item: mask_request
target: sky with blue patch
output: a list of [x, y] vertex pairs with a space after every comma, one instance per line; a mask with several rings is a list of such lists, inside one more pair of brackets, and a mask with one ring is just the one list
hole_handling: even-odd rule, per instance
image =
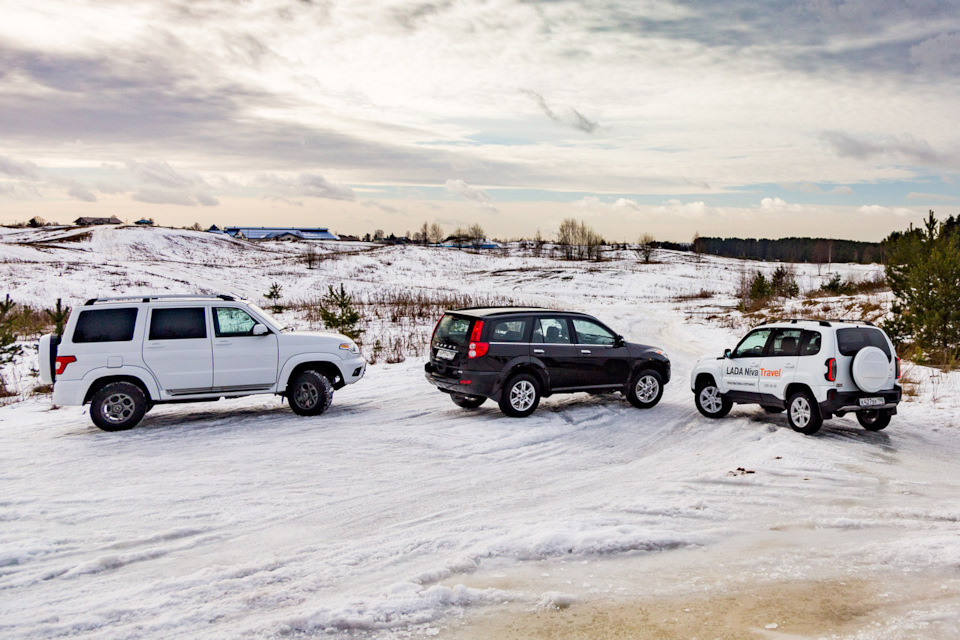
[[581, 218], [611, 240], [635, 240], [641, 232], [680, 241], [699, 235], [770, 237], [801, 235], [876, 240], [935, 211], [942, 217], [960, 212], [960, 13], [954, 0], [878, 1], [467, 0], [401, 1], [291, 0], [46, 0], [42, 3], [0, 2], [0, 224], [38, 216], [63, 223], [80, 216], [152, 217], [162, 224], [280, 224], [322, 226], [360, 235], [378, 228], [400, 235], [433, 221], [448, 229], [480, 222], [491, 237], [549, 236], [565, 217]]

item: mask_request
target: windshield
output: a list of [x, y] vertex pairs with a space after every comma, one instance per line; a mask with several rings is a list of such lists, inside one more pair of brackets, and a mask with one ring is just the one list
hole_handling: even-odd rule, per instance
[[463, 345], [467, 343], [468, 339], [468, 334], [472, 321], [471, 319], [449, 315], [445, 315], [441, 320], [437, 327], [434, 338], [434, 343], [439, 342], [452, 343], [458, 345]]
[[259, 319], [263, 320], [266, 325], [271, 329], [278, 332], [281, 332], [287, 329], [279, 324], [270, 313], [260, 308], [254, 304], [249, 304], [249, 308], [255, 312]]

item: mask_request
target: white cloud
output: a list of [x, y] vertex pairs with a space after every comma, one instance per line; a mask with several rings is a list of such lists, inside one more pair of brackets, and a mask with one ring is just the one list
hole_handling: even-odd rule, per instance
[[69, 196], [75, 199], [87, 202], [97, 202], [97, 198], [95, 194], [87, 188], [79, 185], [76, 185], [69, 188], [68, 193]]
[[931, 200], [947, 202], [951, 202], [960, 200], [960, 197], [943, 194], [937, 194], [918, 192], [911, 192], [906, 195], [907, 200], [908, 199]]
[[917, 215], [917, 212], [911, 209], [899, 207], [889, 207], [878, 205], [865, 205], [867, 206], [862, 206], [857, 209], [857, 212], [871, 216], [881, 215], [886, 216], [891, 216], [889, 215], [904, 217]]
[[482, 189], [470, 186], [465, 181], [458, 179], [448, 179], [445, 184], [447, 191], [460, 197], [474, 206], [483, 209], [493, 212], [498, 210], [492, 203], [490, 196]]

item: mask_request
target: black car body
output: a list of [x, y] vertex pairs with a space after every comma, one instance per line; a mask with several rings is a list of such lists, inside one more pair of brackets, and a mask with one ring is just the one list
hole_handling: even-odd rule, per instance
[[[540, 398], [556, 393], [622, 391], [636, 407], [649, 407], [657, 403], [670, 376], [670, 360], [656, 347], [625, 342], [622, 337], [594, 317], [581, 313], [538, 308], [504, 307], [463, 309], [447, 312], [438, 322], [431, 341], [429, 362], [425, 366], [426, 378], [442, 391], [449, 393], [457, 404], [466, 408], [475, 408], [488, 398], [498, 402], [506, 415], [521, 417], [533, 413]], [[516, 400], [522, 394], [525, 401]]]

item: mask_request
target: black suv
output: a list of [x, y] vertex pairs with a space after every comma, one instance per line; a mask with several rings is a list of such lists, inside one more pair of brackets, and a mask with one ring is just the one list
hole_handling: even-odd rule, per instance
[[534, 412], [541, 398], [555, 393], [586, 392], [599, 393], [621, 391], [635, 407], [648, 408], [658, 404], [671, 372], [669, 359], [658, 348], [625, 342], [624, 338], [591, 316], [580, 313], [537, 308], [504, 307], [464, 309], [446, 312], [436, 325], [431, 342], [430, 360], [425, 366], [426, 378], [463, 408], [476, 409], [489, 398], [498, 401], [501, 411], [510, 417], [526, 417]]

